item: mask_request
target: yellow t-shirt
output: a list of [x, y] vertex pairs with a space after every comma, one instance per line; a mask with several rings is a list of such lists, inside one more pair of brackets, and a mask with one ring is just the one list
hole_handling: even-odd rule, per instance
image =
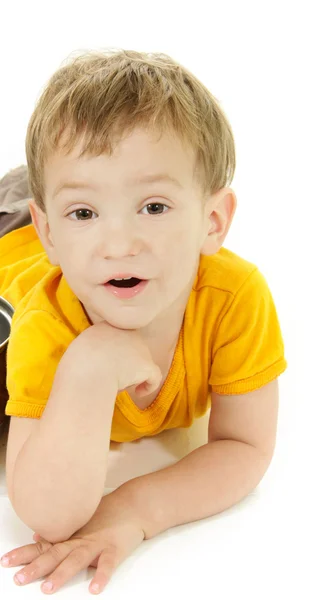
[[[282, 336], [273, 299], [265, 279], [256, 266], [223, 247], [213, 256], [201, 256], [198, 271], [190, 293], [172, 364], [163, 386], [154, 402], [144, 410], [139, 409], [126, 391], [119, 392], [116, 399], [111, 430], [111, 440], [118, 442], [129, 442], [145, 436], [153, 436], [166, 429], [190, 426], [195, 418], [203, 416], [211, 405], [211, 390], [221, 394], [241, 394], [256, 390], [279, 376], [287, 367]], [[22, 417], [40, 418], [48, 400], [59, 361], [73, 339], [91, 325], [81, 303], [69, 287], [60, 267], [51, 265], [32, 224], [6, 234], [0, 241], [0, 294], [12, 304], [15, 310], [7, 351], [7, 386], [9, 397], [5, 411], [6, 415]]]

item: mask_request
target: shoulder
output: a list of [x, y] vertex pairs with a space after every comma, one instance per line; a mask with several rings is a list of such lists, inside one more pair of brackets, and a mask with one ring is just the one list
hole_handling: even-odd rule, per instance
[[9, 398], [6, 414], [17, 415], [15, 411], [19, 409], [19, 416], [30, 416], [30, 413], [22, 414], [22, 408], [48, 398], [57, 367], [64, 353], [75, 337], [67, 325], [48, 311], [34, 308], [23, 310], [20, 305], [13, 316], [6, 355], [7, 361], [7, 377], [6, 381]]
[[73, 340], [66, 325], [51, 313], [45, 310], [35, 309], [24, 309], [20, 305], [13, 315], [7, 350], [7, 362], [8, 374], [14, 372], [18, 369], [39, 368], [40, 364], [48, 365], [48, 361], [57, 358], [58, 353], [62, 355], [67, 347]]
[[192, 289], [199, 292], [203, 287], [207, 287], [235, 295], [241, 287], [258, 268], [256, 264], [223, 247], [219, 251], [219, 252], [211, 256], [201, 255], [197, 275]]
[[54, 266], [46, 271], [17, 304], [12, 303], [14, 308], [7, 351], [8, 361], [8, 372], [15, 369], [15, 365], [20, 365], [19, 368], [26, 370], [29, 364], [37, 369], [42, 364], [46, 364], [48, 370], [50, 361], [58, 362], [66, 349], [78, 335], [90, 325], [81, 304], [70, 288], [60, 269]]
[[230, 308], [241, 310], [243, 303], [247, 309], [249, 305], [258, 305], [263, 299], [270, 296], [270, 291], [266, 280], [256, 264], [223, 247], [215, 255], [209, 256], [201, 255], [199, 266], [192, 288], [188, 311], [198, 314], [207, 313], [210, 321], [217, 325]]
[[45, 255], [25, 269], [17, 277], [3, 295], [12, 305], [14, 309], [14, 314], [12, 322], [12, 330], [23, 324], [25, 327], [28, 322], [33, 322], [35, 327], [40, 327], [46, 323], [56, 321], [62, 330], [67, 329], [75, 336], [88, 327], [90, 323], [80, 302], [69, 286], [60, 267], [51, 265]]
[[2, 294], [12, 305], [14, 309], [14, 317], [15, 321], [22, 317], [26, 312], [38, 310], [51, 312], [51, 304], [47, 293], [51, 288], [53, 282], [55, 286], [55, 280], [60, 276], [56, 267], [51, 266], [44, 255], [39, 260], [29, 259], [20, 263], [24, 263], [11, 268], [16, 275], [9, 284]]

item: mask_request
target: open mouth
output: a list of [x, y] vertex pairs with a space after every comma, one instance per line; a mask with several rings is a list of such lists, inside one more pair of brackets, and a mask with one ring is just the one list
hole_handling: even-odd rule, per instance
[[107, 290], [117, 298], [126, 300], [138, 296], [141, 292], [145, 290], [149, 283], [149, 280], [145, 279], [140, 279], [132, 277], [131, 278], [122, 280], [116, 279], [112, 279], [107, 282], [104, 286]]
[[125, 288], [135, 287], [137, 285], [144, 280], [141, 280], [137, 278], [131, 277], [133, 278], [119, 280], [113, 279], [106, 282], [116, 287]]

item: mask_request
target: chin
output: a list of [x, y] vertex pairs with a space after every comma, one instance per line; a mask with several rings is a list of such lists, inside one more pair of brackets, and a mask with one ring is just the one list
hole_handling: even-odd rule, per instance
[[110, 326], [123, 330], [135, 330], [143, 328], [147, 326], [153, 319], [148, 319], [148, 315], [141, 316], [128, 314], [122, 310], [119, 315], [105, 314], [105, 311], [101, 311], [95, 312], [91, 311], [87, 312], [88, 316], [91, 320], [93, 324], [99, 323], [103, 321], [107, 322]]

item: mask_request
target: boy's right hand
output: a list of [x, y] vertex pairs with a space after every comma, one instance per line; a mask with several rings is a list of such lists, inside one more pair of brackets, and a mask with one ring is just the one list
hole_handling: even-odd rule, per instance
[[136, 386], [135, 391], [140, 398], [155, 391], [161, 382], [162, 376], [160, 368], [153, 361], [150, 351], [137, 330], [124, 330], [114, 327], [104, 320], [91, 326], [78, 335], [68, 347], [62, 359], [74, 364], [73, 369], [82, 369], [84, 374], [88, 372], [90, 377], [100, 377], [101, 372], [108, 372], [113, 376], [115, 375], [119, 392], [131, 386]]

